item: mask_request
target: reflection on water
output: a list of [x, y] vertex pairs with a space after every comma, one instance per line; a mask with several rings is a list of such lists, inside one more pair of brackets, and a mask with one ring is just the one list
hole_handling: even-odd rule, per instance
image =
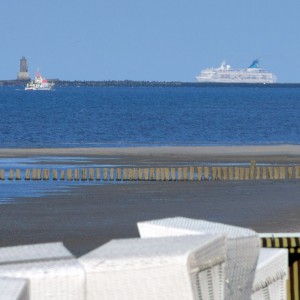
[[[11, 168], [30, 168], [28, 167], [37, 168], [46, 168], [50, 169], [57, 168], [55, 169], [69, 168], [73, 168], [84, 165], [86, 167], [96, 167], [100, 166], [100, 165], [95, 165], [90, 158], [86, 157], [68, 157], [62, 156], [64, 157], [56, 156], [36, 156], [38, 157], [22, 158], [0, 158], [0, 168], [10, 169]], [[101, 161], [106, 159], [101, 157]], [[101, 166], [110, 166], [108, 165], [101, 165]], [[111, 160], [114, 158], [108, 158]]]
[[[0, 182], [0, 204], [17, 204], [26, 203], [26, 198], [36, 198], [44, 196], [51, 195], [60, 194], [68, 192], [76, 187], [84, 185], [91, 185], [95, 183], [91, 182], [74, 182], [52, 181], [23, 181], [25, 180], [18, 181], [14, 181], [6, 180]], [[96, 183], [98, 185], [103, 183]]]
[[[10, 180], [0, 181], [0, 204], [26, 204], [26, 198], [36, 198], [49, 195], [61, 194], [68, 192], [76, 187], [84, 185], [105, 184], [101, 182], [79, 181], [61, 181], [59, 180], [55, 181], [49, 180], [45, 181], [39, 180], [41, 181]], [[7, 179], [7, 177], [10, 169], [20, 169], [24, 179], [25, 168], [39, 168], [56, 169], [75, 168], [83, 165], [86, 167], [98, 167], [98, 165], [93, 165], [89, 158], [81, 157], [48, 157], [17, 158], [0, 158], [0, 169], [5, 169]]]
[[[82, 185], [119, 184], [123, 181], [117, 181], [113, 180], [107, 181], [89, 181], [91, 180], [84, 181], [80, 180], [76, 181], [56, 180], [24, 180], [26, 169], [50, 169], [50, 175], [54, 168], [59, 171], [69, 169], [81, 168], [112, 167], [118, 167], [123, 165], [117, 164], [112, 165], [106, 164], [97, 164], [90, 158], [84, 157], [36, 156], [38, 157], [24, 158], [0, 158], [0, 169], [5, 169], [5, 178], [9, 177], [10, 169], [21, 169], [21, 180], [6, 180], [0, 181], [0, 204], [26, 203], [26, 198], [36, 198], [49, 195], [62, 194], [70, 191], [70, 190]], [[204, 162], [197, 162], [197, 165], [207, 166], [216, 165], [216, 163]], [[235, 166], [249, 166], [249, 162], [245, 162], [243, 163], [234, 163]], [[177, 162], [173, 167], [186, 165], [186, 162]], [[232, 165], [232, 163], [218, 163], [218, 166], [225, 166]], [[267, 166], [268, 164], [258, 164], [258, 166]], [[101, 161], [105, 160], [105, 158], [101, 158]], [[119, 163], [118, 159], [116, 159], [116, 163]]]

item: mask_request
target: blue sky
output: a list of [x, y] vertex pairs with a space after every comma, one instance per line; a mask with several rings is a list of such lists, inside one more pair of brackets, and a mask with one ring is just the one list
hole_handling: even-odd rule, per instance
[[135, 80], [182, 81], [193, 82], [200, 71], [207, 67], [218, 67], [224, 58], [233, 68], [243, 68], [249, 66], [252, 60], [258, 58], [262, 67], [276, 74], [279, 82], [300, 82], [300, 41], [299, 37], [300, 21], [300, 0], [294, 0], [250, 0], [122, 0], [10, 0], [0, 2], [1, 57], [0, 55], [0, 79], [15, 79], [19, 68], [19, 59], [24, 55], [28, 60], [30, 73], [32, 77], [38, 68], [47, 78], [58, 78], [64, 80]]

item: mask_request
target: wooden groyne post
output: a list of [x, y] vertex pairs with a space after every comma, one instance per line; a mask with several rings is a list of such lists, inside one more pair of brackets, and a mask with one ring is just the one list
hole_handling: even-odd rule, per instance
[[47, 181], [51, 180], [56, 181], [111, 181], [183, 181], [224, 180], [287, 180], [300, 179], [300, 166], [285, 166], [281, 165], [257, 166], [256, 161], [251, 161], [250, 165], [246, 166], [190, 166], [168, 167], [107, 167], [66, 169], [37, 169], [35, 168], [22, 170], [18, 168], [6, 170], [0, 168], [0, 180], [40, 180]]

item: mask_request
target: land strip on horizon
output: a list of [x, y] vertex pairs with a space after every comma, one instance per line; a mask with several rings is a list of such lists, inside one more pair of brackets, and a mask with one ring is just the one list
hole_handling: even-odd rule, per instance
[[[80, 86], [95, 87], [226, 87], [230, 86], [247, 87], [255, 86], [256, 87], [300, 87], [300, 83], [271, 83], [267, 84], [259, 83], [212, 83], [192, 82], [170, 81], [150, 81], [128, 80], [67, 80], [51, 79], [47, 79], [49, 82], [54, 82], [56, 87], [65, 87], [72, 86], [76, 87]], [[15, 80], [0, 80], [0, 86], [24, 86], [30, 81]]]

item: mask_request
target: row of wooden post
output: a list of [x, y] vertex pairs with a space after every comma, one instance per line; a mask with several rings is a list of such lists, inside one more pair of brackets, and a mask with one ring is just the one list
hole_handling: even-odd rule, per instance
[[119, 167], [115, 168], [92, 168], [70, 169], [63, 169], [59, 170], [55, 169], [28, 169], [24, 170], [18, 169], [11, 169], [7, 171], [0, 169], [0, 180], [56, 180], [79, 181], [97, 181], [101, 180], [106, 181], [190, 181], [213, 180], [255, 180], [268, 179], [272, 180], [285, 179], [300, 179], [300, 166], [271, 166], [261, 167], [252, 165], [249, 167], [225, 166], [207, 167], [209, 166], [199, 167], [186, 167], [154, 168], [123, 168]]

